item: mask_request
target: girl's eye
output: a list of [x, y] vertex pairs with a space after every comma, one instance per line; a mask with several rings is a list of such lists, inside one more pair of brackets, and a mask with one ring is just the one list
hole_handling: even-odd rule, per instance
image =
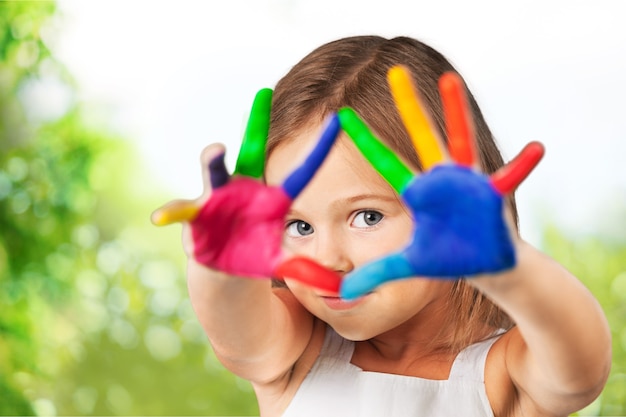
[[295, 237], [299, 237], [309, 235], [313, 233], [313, 228], [310, 224], [300, 220], [296, 220], [291, 222], [287, 225], [286, 232], [288, 236]]
[[379, 212], [371, 210], [363, 211], [358, 213], [355, 217], [352, 223], [353, 226], [359, 228], [366, 228], [371, 227], [377, 224], [382, 220], [384, 216]]

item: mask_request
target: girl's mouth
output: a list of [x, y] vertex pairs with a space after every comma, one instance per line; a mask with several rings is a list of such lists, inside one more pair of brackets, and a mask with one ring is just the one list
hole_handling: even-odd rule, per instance
[[330, 309], [339, 311], [342, 310], [347, 310], [352, 308], [356, 306], [362, 302], [365, 297], [360, 297], [354, 300], [346, 300], [341, 298], [337, 296], [321, 296], [324, 302]]

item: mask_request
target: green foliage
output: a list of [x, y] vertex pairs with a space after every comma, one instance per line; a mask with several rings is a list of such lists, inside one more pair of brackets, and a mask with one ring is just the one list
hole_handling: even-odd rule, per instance
[[[127, 142], [88, 125], [82, 107], [74, 101], [75, 87], [62, 65], [55, 61], [41, 36], [56, 11], [54, 2], [1, 2], [0, 15], [0, 309], [0, 415], [132, 415], [259, 414], [249, 385], [226, 372], [217, 362], [189, 305], [183, 271], [184, 262], [178, 228], [158, 229], [149, 224], [149, 212], [164, 201]], [[28, 93], [42, 80], [52, 81], [70, 93], [66, 110], [54, 117], [32, 111], [37, 105]]]
[[[48, 291], [52, 299], [64, 292], [64, 286], [54, 279], [47, 281], [48, 269], [40, 259], [56, 250], [63, 237], [42, 233], [31, 227], [35, 219], [51, 206], [42, 195], [45, 191], [45, 185], [39, 182], [48, 167], [31, 157], [27, 144], [33, 132], [28, 125], [21, 103], [15, 98], [23, 85], [37, 76], [39, 64], [50, 55], [39, 35], [39, 30], [47, 17], [54, 12], [54, 4], [41, 2], [37, 4], [17, 3], [0, 3], [0, 304], [2, 311], [0, 318], [0, 391], [3, 401], [0, 401], [0, 413], [32, 415], [33, 410], [16, 383], [14, 375], [26, 372], [39, 372], [38, 367], [33, 360], [38, 348], [38, 341], [33, 333], [33, 325], [30, 314], [32, 304], [28, 301], [33, 293]], [[59, 207], [53, 207], [52, 211], [58, 211]]]
[[[608, 319], [613, 339], [613, 360], [611, 372], [606, 386], [598, 400], [578, 414], [583, 416], [594, 415], [611, 416], [626, 415], [626, 242], [613, 242], [595, 237], [573, 239], [556, 230], [551, 229], [545, 232], [545, 249], [550, 254], [583, 281], [583, 282], [599, 301]], [[616, 218], [616, 224], [624, 223]]]

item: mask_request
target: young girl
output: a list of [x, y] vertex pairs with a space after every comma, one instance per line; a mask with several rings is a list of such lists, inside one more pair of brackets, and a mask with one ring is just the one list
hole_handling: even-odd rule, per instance
[[[453, 280], [416, 277], [384, 283], [354, 300], [343, 300], [333, 291], [305, 284], [287, 275], [281, 283], [241, 276], [271, 275], [278, 260], [304, 255], [348, 280], [353, 271], [406, 246], [411, 239], [415, 220], [392, 187], [375, 171], [347, 136], [341, 134], [327, 156], [318, 152], [323, 141], [328, 149], [335, 135], [329, 116], [346, 106], [352, 108], [380, 139], [416, 171], [424, 170], [397, 110], [386, 80], [388, 69], [399, 64], [409, 70], [440, 137], [446, 138], [437, 82], [443, 73], [455, 70], [442, 55], [417, 40], [401, 37], [388, 40], [373, 36], [346, 38], [323, 45], [304, 58], [277, 84], [273, 96], [263, 184], [254, 179], [250, 197], [266, 189], [288, 191], [270, 195], [285, 201], [274, 216], [284, 217], [280, 227], [240, 204], [223, 204], [238, 197], [220, 191], [252, 171], [240, 165], [229, 179], [223, 166], [223, 146], [211, 144], [203, 154], [206, 193], [194, 204], [203, 209], [185, 229], [189, 292], [196, 312], [220, 361], [231, 371], [253, 383], [262, 416], [566, 416], [595, 400], [605, 384], [611, 361], [610, 332], [599, 304], [577, 279], [557, 263], [521, 239], [516, 232], [517, 214], [512, 197], [505, 212], [516, 260], [515, 266], [500, 272]], [[502, 157], [473, 97], [468, 93], [469, 106], [473, 117], [480, 168], [489, 175], [503, 166]], [[288, 186], [306, 156], [316, 154], [313, 170], [322, 164], [313, 178], [304, 179], [294, 193]], [[256, 262], [265, 263], [264, 274], [230, 268], [235, 263], [246, 269]], [[282, 226], [282, 253], [276, 250], [277, 237], [271, 232]], [[264, 205], [268, 200], [250, 199], [249, 206]], [[326, 122], [325, 141], [317, 140]]]

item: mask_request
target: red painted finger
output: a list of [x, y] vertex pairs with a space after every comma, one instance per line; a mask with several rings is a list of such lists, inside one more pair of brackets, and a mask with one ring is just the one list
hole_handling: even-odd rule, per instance
[[508, 194], [515, 190], [519, 185], [530, 173], [537, 165], [544, 155], [545, 150], [543, 145], [538, 142], [529, 142], [517, 156], [506, 165], [501, 168], [491, 176], [491, 182], [495, 189], [499, 191], [502, 195]]
[[336, 273], [320, 265], [311, 259], [302, 257], [295, 257], [279, 264], [274, 271], [276, 277], [283, 278], [287, 277], [298, 281], [306, 285], [314, 287], [334, 293], [338, 293], [341, 281], [341, 277]]
[[447, 72], [442, 75], [439, 80], [439, 87], [446, 124], [449, 152], [452, 159], [460, 165], [471, 167], [475, 164], [475, 142], [473, 121], [468, 107], [464, 84], [459, 75], [453, 72]]

